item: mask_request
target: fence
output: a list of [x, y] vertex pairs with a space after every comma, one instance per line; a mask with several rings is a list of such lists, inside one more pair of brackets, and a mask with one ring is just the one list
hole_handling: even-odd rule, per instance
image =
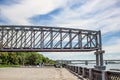
[[92, 68], [88, 69], [90, 68], [86, 68], [75, 66], [73, 66], [67, 65], [66, 68], [75, 73], [81, 76], [87, 80], [120, 80], [120, 72], [110, 71], [105, 71], [97, 70]]
[[113, 72], [107, 71], [106, 74], [107, 78], [106, 76], [106, 80], [120, 80], [120, 71], [119, 73], [117, 72]]

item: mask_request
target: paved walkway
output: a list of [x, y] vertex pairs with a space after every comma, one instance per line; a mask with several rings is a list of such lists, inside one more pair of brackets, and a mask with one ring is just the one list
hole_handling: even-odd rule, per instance
[[51, 67], [47, 68], [0, 68], [0, 80], [79, 80], [79, 79], [67, 70], [63, 68], [58, 68]]

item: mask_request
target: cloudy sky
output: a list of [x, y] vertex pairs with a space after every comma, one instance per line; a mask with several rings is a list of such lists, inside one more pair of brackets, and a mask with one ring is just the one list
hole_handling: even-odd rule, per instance
[[[101, 30], [102, 32], [102, 36], [103, 48], [106, 52], [105, 51], [104, 58], [107, 59], [120, 59], [120, 0], [0, 0], [0, 25], [34, 25], [55, 26], [59, 26], [73, 28], [85, 29], [96, 30]], [[48, 57], [54, 59], [95, 59], [95, 57], [94, 52], [86, 53], [82, 53], [78, 52], [74, 53], [54, 53], [50, 52], [52, 53], [41, 53]]]

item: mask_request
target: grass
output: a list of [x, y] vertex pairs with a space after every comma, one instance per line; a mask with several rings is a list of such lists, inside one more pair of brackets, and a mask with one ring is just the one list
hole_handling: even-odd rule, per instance
[[0, 68], [12, 67], [20, 67], [20, 65], [1, 65], [0, 63]]

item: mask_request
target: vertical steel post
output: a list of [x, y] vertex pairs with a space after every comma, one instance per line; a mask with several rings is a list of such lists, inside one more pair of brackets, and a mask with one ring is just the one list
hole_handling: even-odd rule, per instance
[[13, 42], [13, 29], [12, 27], [11, 38], [11, 48], [13, 48], [13, 44], [12, 46]]
[[43, 49], [44, 45], [44, 40], [43, 42], [44, 38], [44, 32], [42, 28], [41, 29], [41, 41], [40, 46], [41, 44], [41, 49]]
[[89, 32], [87, 35], [87, 47], [89, 47]]
[[33, 28], [31, 26], [31, 40], [30, 38], [31, 43], [30, 44], [32, 49], [33, 42], [32, 44], [32, 41], [33, 37], [32, 39]]
[[96, 47], [99, 47], [99, 44], [98, 41], [99, 43], [98, 39], [99, 41], [98, 36], [99, 36], [97, 31], [95, 37], [96, 43]]
[[99, 35], [100, 45], [100, 53], [99, 51], [100, 59], [100, 66], [103, 67], [104, 67], [103, 64], [104, 63], [103, 60], [103, 53], [106, 52], [102, 50], [102, 40], [101, 35], [101, 31], [99, 31]]
[[70, 46], [70, 50], [72, 47], [72, 38], [71, 29], [69, 32], [69, 36]]
[[6, 44], [6, 48], [8, 48], [8, 42], [9, 38], [8, 40], [9, 33], [9, 30], [7, 30], [7, 39]]
[[24, 38], [25, 42], [24, 40], [25, 44], [24, 46], [25, 48], [27, 44], [26, 43], [27, 38], [26, 40], [26, 34], [27, 34], [25, 29], [25, 40]]
[[[92, 46], [92, 39], [91, 41], [92, 37], [90, 33], [88, 34], [90, 34], [89, 37], [90, 41], [91, 39], [89, 47], [91, 48]], [[93, 35], [93, 37], [94, 37], [94, 36]]]
[[4, 28], [2, 26], [2, 30], [1, 41], [1, 49], [3, 49], [3, 38], [4, 32]]
[[17, 44], [18, 44], [17, 42], [18, 38], [17, 40], [18, 36], [17, 37], [18, 33], [18, 30], [16, 30], [16, 37], [15, 46], [17, 49]]
[[102, 49], [102, 42], [101, 35], [101, 31], [99, 31], [99, 45], [101, 51]]
[[33, 48], [35, 48], [35, 34], [38, 34], [34, 32], [36, 31], [33, 31], [34, 35], [33, 40]]
[[20, 48], [22, 48], [23, 43], [22, 45], [23, 37], [23, 27], [21, 30], [21, 37], [20, 35], [21, 39], [19, 40], [21, 40], [20, 44]]
[[81, 31], [79, 37], [80, 35], [80, 48], [82, 48], [82, 33]]
[[[104, 51], [97, 51], [95, 52], [96, 56], [96, 66], [95, 67], [100, 70], [105, 70], [105, 66], [103, 64], [103, 55]], [[99, 63], [98, 64], [98, 62], [99, 62]]]
[[82, 40], [81, 32], [79, 30], [78, 37], [78, 48], [81, 48], [82, 47], [81, 38]]
[[60, 47], [62, 50], [62, 28], [60, 31]]
[[100, 53], [100, 66], [103, 66], [103, 53]]
[[50, 34], [50, 47], [52, 50], [53, 46], [53, 32], [51, 27]]
[[99, 31], [99, 35], [100, 43], [100, 51], [101, 49], [100, 54], [100, 66], [103, 66], [103, 57], [102, 46], [102, 42], [101, 35], [101, 31]]
[[99, 66], [99, 56], [98, 51], [95, 52], [96, 58], [96, 66]]

